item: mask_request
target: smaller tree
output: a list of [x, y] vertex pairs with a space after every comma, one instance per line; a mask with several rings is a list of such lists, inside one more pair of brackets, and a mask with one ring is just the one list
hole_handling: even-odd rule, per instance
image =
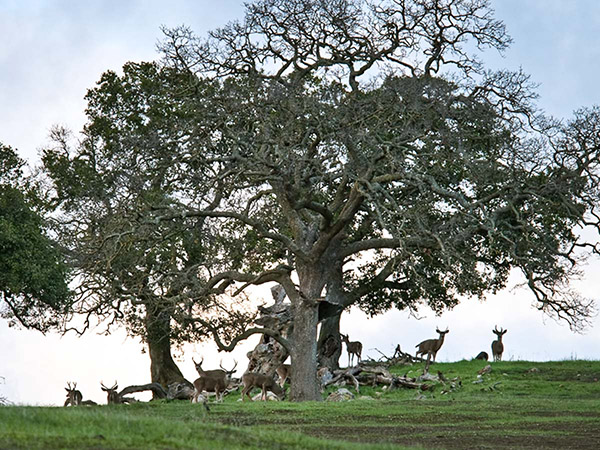
[[69, 270], [63, 254], [49, 234], [49, 224], [39, 190], [24, 174], [25, 162], [18, 157], [15, 150], [0, 143], [0, 299], [3, 303], [2, 317], [8, 319], [10, 327], [15, 324], [45, 332], [52, 328], [58, 328], [68, 314], [71, 303], [71, 294], [68, 287]]

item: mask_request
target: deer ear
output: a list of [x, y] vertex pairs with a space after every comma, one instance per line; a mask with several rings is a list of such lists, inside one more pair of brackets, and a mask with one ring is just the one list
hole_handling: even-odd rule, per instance
[[65, 391], [69, 392], [71, 391], [67, 388], [63, 388], [65, 389]]

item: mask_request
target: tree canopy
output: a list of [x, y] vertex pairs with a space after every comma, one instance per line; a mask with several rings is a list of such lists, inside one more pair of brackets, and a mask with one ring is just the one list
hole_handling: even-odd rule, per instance
[[[535, 90], [525, 73], [504, 71], [490, 72], [471, 52], [472, 48], [505, 50], [511, 40], [485, 0], [394, 0], [378, 1], [262, 0], [248, 4], [245, 18], [200, 38], [185, 26], [165, 31], [163, 68], [152, 65], [126, 65], [124, 78], [109, 72], [91, 94], [85, 138], [74, 156], [59, 148], [47, 153], [46, 163], [64, 200], [68, 219], [86, 216], [81, 232], [74, 232], [73, 248], [92, 241], [89, 256], [100, 263], [84, 265], [90, 281], [110, 285], [118, 300], [145, 292], [177, 306], [180, 323], [219, 328], [193, 311], [208, 299], [220, 306], [218, 294], [269, 282], [280, 283], [292, 304], [293, 330], [289, 339], [278, 338], [290, 351], [294, 372], [291, 397], [296, 400], [319, 399], [316, 381], [316, 332], [318, 322], [330, 312], [355, 304], [372, 314], [395, 308], [418, 308], [424, 301], [437, 311], [456, 305], [462, 295], [482, 296], [505, 286], [511, 269], [521, 271], [539, 306], [578, 327], [592, 314], [591, 302], [568, 288], [588, 250], [597, 252], [598, 214], [599, 108], [582, 109], [566, 124], [544, 117], [535, 105]], [[114, 314], [130, 314], [122, 305], [111, 304]], [[110, 218], [119, 214], [118, 228], [112, 231]], [[143, 77], [130, 76], [136, 71], [148, 71]], [[78, 180], [63, 187], [63, 179]]]
[[2, 316], [9, 320], [10, 325], [15, 324], [44, 331], [60, 327], [69, 311], [71, 297], [68, 285], [70, 274], [63, 253], [49, 236], [47, 224], [42, 204], [34, 185], [28, 182], [23, 172], [25, 162], [19, 158], [15, 150], [0, 143], [0, 298], [3, 304]]

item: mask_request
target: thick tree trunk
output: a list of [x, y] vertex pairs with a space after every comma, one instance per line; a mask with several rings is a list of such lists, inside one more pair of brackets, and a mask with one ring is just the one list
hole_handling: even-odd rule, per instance
[[170, 383], [189, 383], [183, 376], [173, 359], [171, 354], [170, 327], [170, 312], [165, 308], [159, 305], [151, 304], [146, 306], [146, 338], [148, 346], [151, 363], [151, 381], [161, 384], [166, 389]]
[[327, 318], [321, 321], [321, 327], [318, 342], [318, 367], [328, 367], [332, 372], [339, 369], [339, 359], [342, 352], [342, 345], [340, 335], [340, 322], [341, 314], [339, 314]]
[[317, 335], [318, 313], [318, 305], [303, 300], [292, 306], [294, 319], [292, 334], [292, 346], [291, 353], [292, 375], [290, 397], [291, 401], [317, 401], [322, 399], [317, 379]]

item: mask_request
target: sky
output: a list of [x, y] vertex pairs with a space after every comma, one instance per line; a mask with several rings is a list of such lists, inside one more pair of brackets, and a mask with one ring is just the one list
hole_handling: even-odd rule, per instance
[[[126, 61], [147, 61], [157, 59], [156, 44], [161, 38], [160, 26], [172, 27], [186, 24], [200, 35], [242, 15], [244, 2], [231, 0], [169, 0], [0, 0], [0, 142], [11, 146], [33, 165], [38, 161], [38, 150], [45, 144], [51, 127], [58, 124], [77, 131], [84, 125], [85, 94], [107, 69], [118, 71]], [[424, 339], [436, 337], [435, 328], [449, 328], [444, 345], [438, 353], [438, 361], [453, 361], [472, 357], [483, 350], [491, 354], [490, 345], [495, 336], [491, 331], [496, 326], [506, 328], [504, 359], [538, 361], [572, 359], [600, 359], [600, 318], [595, 318], [585, 334], [575, 334], [563, 323], [557, 323], [532, 307], [533, 296], [527, 289], [514, 287], [521, 281], [515, 275], [506, 289], [496, 295], [488, 295], [485, 302], [467, 298], [455, 309], [438, 316], [424, 308], [416, 318], [398, 310], [371, 319], [355, 309], [342, 317], [342, 331], [363, 343], [363, 356], [378, 358], [381, 352], [390, 356], [398, 343], [404, 351], [414, 352], [414, 346]], [[524, 69], [539, 86], [539, 106], [557, 118], [568, 119], [575, 109], [600, 103], [597, 79], [600, 68], [600, 3], [595, 0], [491, 0], [497, 17], [503, 21], [514, 41], [503, 57], [492, 51], [482, 56], [490, 68]], [[116, 379], [120, 387], [150, 382], [149, 359], [139, 339], [128, 338], [122, 329], [106, 336], [91, 332], [81, 338], [71, 335], [61, 336], [11, 328], [0, 318], [0, 377], [0, 396], [18, 404], [43, 405], [63, 405], [67, 381], [76, 381], [85, 398], [105, 403], [105, 395], [100, 389], [100, 381], [112, 385]], [[217, 368], [221, 359], [226, 367], [237, 360], [242, 371], [247, 362], [245, 354], [255, 346], [256, 338], [229, 354], [217, 353], [213, 343], [189, 345], [174, 354], [184, 376], [192, 380], [196, 377], [191, 357], [205, 357], [205, 369]], [[600, 264], [596, 259], [585, 269], [585, 278], [575, 284], [583, 295], [597, 299]], [[345, 352], [339, 362], [346, 364], [347, 356]]]

